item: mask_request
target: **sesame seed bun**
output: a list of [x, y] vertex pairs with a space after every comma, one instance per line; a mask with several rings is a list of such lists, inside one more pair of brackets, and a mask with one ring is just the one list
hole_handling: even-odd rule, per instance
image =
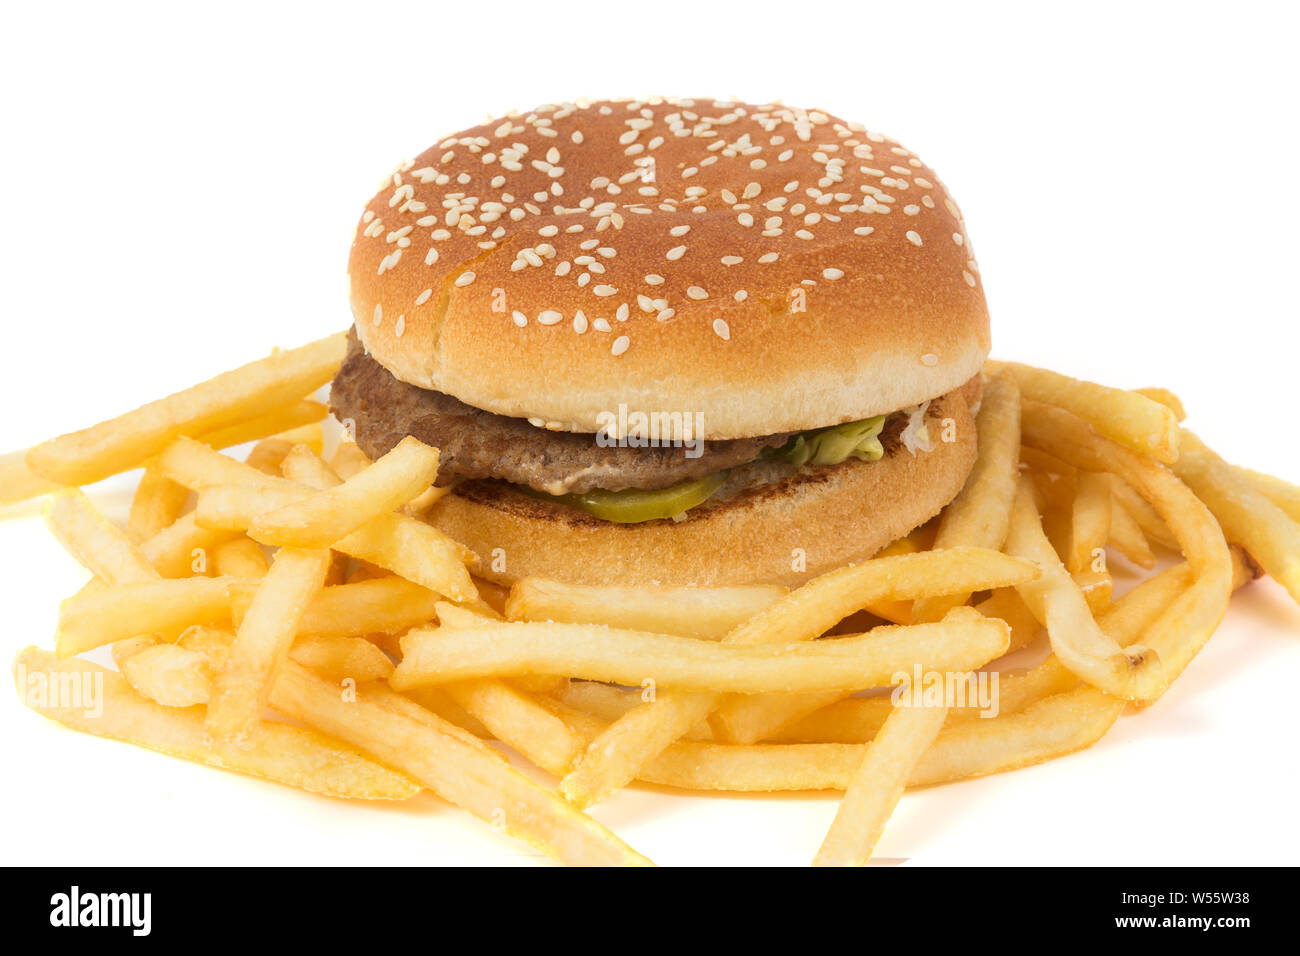
[[960, 491], [976, 456], [976, 431], [966, 398], [979, 392], [978, 378], [971, 386], [942, 397], [931, 405], [931, 429], [949, 418], [951, 442], [936, 442], [932, 451], [913, 454], [899, 446], [877, 462], [850, 460], [838, 465], [812, 469], [784, 481], [753, 487], [721, 502], [710, 502], [689, 511], [683, 521], [659, 520], [636, 524], [616, 524], [522, 493], [503, 482], [469, 482], [440, 499], [425, 517], [477, 553], [482, 561], [476, 573], [505, 586], [525, 576], [540, 576], [578, 584], [703, 586], [768, 582], [795, 586], [820, 573], [868, 557], [937, 514]]
[[544, 106], [453, 134], [395, 171], [365, 208], [349, 258], [350, 296], [357, 329], [369, 353], [403, 382], [446, 393], [479, 408], [554, 429], [595, 433], [602, 413], [628, 408], [700, 413], [703, 438], [742, 438], [810, 428], [891, 412], [952, 391], [977, 373], [989, 349], [988, 317], [978, 271], [960, 212], [933, 171], [896, 142], [828, 114], [772, 105], [655, 99]]

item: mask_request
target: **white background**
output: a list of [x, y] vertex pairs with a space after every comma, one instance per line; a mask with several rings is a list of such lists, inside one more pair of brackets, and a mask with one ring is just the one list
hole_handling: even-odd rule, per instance
[[[1059, 5], [758, 3], [717, 5], [644, 3], [287, 6], [272, 4], [7, 6], [0, 27], [0, 89], [5, 90], [0, 165], [0, 262], [4, 262], [3, 445], [16, 448], [120, 411], [267, 352], [347, 326], [343, 273], [354, 221], [381, 175], [442, 136], [505, 110], [581, 96], [668, 93], [816, 105], [896, 137], [937, 168], [962, 205], [979, 256], [995, 327], [995, 352], [1123, 386], [1168, 385], [1185, 398], [1192, 426], [1231, 459], [1300, 479], [1296, 436], [1298, 215], [1295, 20], [1290, 4], [1083, 4], [1067, 13]], [[923, 863], [1288, 863], [1297, 857], [1294, 675], [1300, 672], [1300, 612], [1271, 581], [1238, 596], [1220, 633], [1157, 707], [1122, 721], [1092, 750], [1035, 769], [906, 795], [877, 850], [879, 858]], [[61, 730], [0, 694], [5, 862], [70, 864], [431, 863], [498, 864], [536, 857], [428, 794], [404, 806], [344, 805]], [[833, 796], [687, 797], [642, 788], [608, 800], [594, 814], [659, 863], [805, 864], [836, 810]], [[85, 576], [45, 533], [33, 507], [17, 507], [0, 525], [3, 654], [51, 639], [57, 600], [78, 588]], [[110, 515], [124, 516], [132, 482], [123, 478], [93, 493]]]

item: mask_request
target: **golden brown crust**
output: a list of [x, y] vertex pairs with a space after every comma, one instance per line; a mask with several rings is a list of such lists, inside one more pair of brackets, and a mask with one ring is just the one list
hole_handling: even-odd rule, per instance
[[[810, 471], [787, 481], [752, 488], [726, 501], [693, 508], [686, 520], [619, 525], [520, 493], [501, 483], [475, 483], [444, 496], [427, 515], [429, 520], [480, 555], [480, 574], [503, 585], [531, 575], [590, 585], [712, 585], [772, 582], [794, 586], [826, 570], [866, 558], [932, 517], [958, 493], [973, 464], [976, 451], [975, 427], [960, 391], [935, 401], [929, 427], [936, 441], [934, 450], [913, 455], [901, 448], [877, 462], [852, 461]], [[947, 420], [951, 442], [939, 441]]]
[[[371, 354], [405, 382], [442, 391], [480, 408], [569, 430], [596, 431], [599, 415], [624, 403], [633, 410], [701, 412], [704, 438], [735, 438], [815, 427], [887, 412], [951, 391], [977, 372], [988, 350], [988, 315], [961, 214], [933, 172], [897, 143], [826, 114], [769, 105], [653, 100], [544, 107], [451, 136], [394, 172], [365, 210], [350, 259], [351, 300], [357, 326]], [[653, 180], [638, 166], [653, 157]]]

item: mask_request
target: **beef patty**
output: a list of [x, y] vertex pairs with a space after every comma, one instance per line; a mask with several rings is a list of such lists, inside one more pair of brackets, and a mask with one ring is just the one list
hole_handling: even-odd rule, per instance
[[402, 382], [366, 353], [353, 328], [350, 334], [348, 354], [331, 387], [330, 406], [337, 419], [353, 419], [357, 444], [372, 459], [387, 452], [408, 434], [441, 450], [437, 484], [446, 485], [458, 479], [497, 478], [550, 494], [631, 488], [656, 489], [714, 473], [757, 458], [766, 447], [783, 445], [790, 434], [703, 442], [699, 457], [687, 457], [685, 447], [600, 447], [592, 434], [549, 431], [532, 425], [527, 420], [499, 415], [468, 405], [451, 396]]

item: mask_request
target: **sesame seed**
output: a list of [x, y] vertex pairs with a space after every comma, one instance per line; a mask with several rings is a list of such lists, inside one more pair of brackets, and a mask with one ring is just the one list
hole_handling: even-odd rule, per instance
[[757, 261], [762, 264], [770, 263], [775, 261], [779, 258], [779, 254], [774, 252], [768, 252], [759, 257]]
[[471, 271], [467, 271], [460, 274], [456, 279], [454, 283], [457, 287], [462, 287], [467, 286], [475, 280], [476, 274]]
[[630, 315], [630, 309], [627, 303], [622, 303], [617, 309], [615, 314], [618, 321], [626, 321]]
[[748, 297], [748, 292], [744, 289], [735, 291], [733, 298], [738, 302], [744, 302]]
[[742, 257], [733, 255], [730, 255], [721, 257], [721, 263], [727, 266], [730, 266], [742, 263], [744, 261]]
[[603, 317], [597, 317], [592, 323], [592, 327], [598, 331], [607, 333], [611, 331], [611, 327], [607, 319]]
[[382, 305], [377, 303], [374, 308], [372, 318], [373, 325], [378, 326], [382, 323]]
[[615, 356], [619, 356], [626, 352], [630, 345], [630, 341], [629, 337], [625, 335], [621, 335], [614, 340], [611, 349], [611, 353]]
[[538, 323], [545, 326], [555, 325], [562, 320], [563, 316], [560, 312], [552, 310], [547, 310], [540, 312], [537, 318]]
[[920, 210], [920, 206], [915, 204], [910, 204], [903, 207], [903, 211], [905, 215], [912, 216], [919, 214]]
[[713, 330], [719, 337], [725, 341], [730, 339], [730, 330], [727, 322], [720, 318], [713, 320], [712, 326]]
[[963, 278], [967, 285], [973, 287], [976, 285], [976, 281], [973, 275], [969, 271], [963, 270], [962, 274]]
[[822, 276], [828, 280], [836, 280], [841, 278], [844, 276], [844, 272], [837, 268], [827, 268], [823, 270]]
[[512, 312], [512, 318], [516, 326], [523, 328], [527, 323], [527, 317], [521, 312], [516, 310]]
[[708, 298], [708, 294], [706, 290], [698, 286], [691, 285], [687, 290], [687, 296], [694, 300], [703, 300]]
[[906, 237], [910, 242], [919, 247], [923, 244], [921, 236], [915, 230], [910, 230], [906, 232]]
[[645, 282], [650, 285], [659, 285], [663, 283], [664, 279], [661, 275], [655, 274], [648, 274], [643, 277]]
[[583, 311], [578, 310], [573, 319], [573, 328], [576, 334], [582, 334], [586, 332], [588, 328], [588, 321]]
[[395, 325], [395, 335], [399, 338], [403, 335], [405, 328], [405, 319], [404, 314], [399, 316]]
[[690, 230], [690, 225], [680, 225], [673, 227], [670, 231], [670, 235], [674, 237], [679, 237], [687, 234]]
[[680, 260], [686, 251], [686, 246], [680, 245], [669, 250], [666, 254], [666, 258], [671, 261]]
[[415, 303], [416, 306], [420, 306], [426, 303], [432, 295], [432, 288], [426, 289], [416, 298]]
[[593, 287], [593, 292], [598, 296], [604, 297], [611, 296], [617, 293], [617, 288], [613, 286], [605, 284], [600, 284]]
[[935, 353], [926, 353], [921, 356], [921, 363], [929, 367], [933, 367], [938, 364], [939, 358]]

